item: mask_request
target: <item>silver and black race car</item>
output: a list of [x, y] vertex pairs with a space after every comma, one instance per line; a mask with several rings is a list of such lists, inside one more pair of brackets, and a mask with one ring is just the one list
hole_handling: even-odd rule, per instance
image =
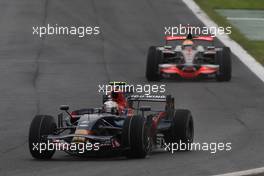
[[[131, 95], [126, 99], [133, 113], [121, 113], [121, 114], [105, 112], [103, 108], [92, 108], [69, 111], [69, 106], [63, 104], [60, 108], [63, 112], [58, 115], [56, 122], [54, 117], [47, 115], [36, 115], [31, 124], [29, 134], [29, 149], [32, 156], [37, 159], [50, 159], [56, 150], [62, 150], [71, 155], [82, 156], [97, 156], [111, 154], [123, 155], [129, 158], [144, 158], [151, 151], [154, 146], [164, 147], [164, 143], [191, 143], [193, 140], [193, 121], [191, 111], [183, 109], [174, 110], [174, 99], [170, 96], [147, 96]], [[165, 109], [161, 110], [153, 110], [148, 106], [139, 106], [143, 102], [165, 102]], [[133, 102], [136, 102], [136, 107], [133, 107]]]
[[[217, 81], [230, 81], [231, 79], [232, 66], [231, 65], [231, 53], [229, 47], [220, 47], [218, 48], [212, 45], [203, 45], [195, 43], [197, 41], [202, 41], [213, 42], [213, 36], [200, 36], [194, 37], [190, 34], [186, 36], [165, 36], [166, 46], [157, 46], [159, 47], [151, 46], [148, 51], [146, 70], [146, 77], [148, 81], [157, 81], [163, 78], [173, 77], [188, 78], [206, 77], [211, 76], [215, 77]], [[179, 40], [183, 40], [182, 44], [178, 45], [169, 45], [168, 42], [171, 41], [177, 41]]]

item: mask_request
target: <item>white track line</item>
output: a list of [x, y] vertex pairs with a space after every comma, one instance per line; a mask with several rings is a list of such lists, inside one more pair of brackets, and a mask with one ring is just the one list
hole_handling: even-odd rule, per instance
[[224, 174], [216, 175], [214, 176], [247, 176], [260, 174], [264, 172], [264, 167], [260, 168], [259, 168], [247, 170], [237, 172], [233, 172]]
[[[248, 68], [259, 78], [264, 82], [264, 67], [259, 63], [250, 55], [237, 43], [234, 40], [230, 39], [228, 35], [217, 35], [218, 39], [225, 45], [231, 48], [231, 50]], [[196, 17], [204, 23], [207, 27], [214, 26], [219, 26], [211, 20], [200, 8], [193, 0], [182, 0], [191, 10], [196, 16]], [[219, 175], [217, 176], [245, 176], [254, 175], [262, 173], [264, 173], [264, 167], [260, 168], [230, 173]]]
[[[229, 47], [233, 53], [235, 55], [260, 79], [264, 82], [264, 67], [258, 62], [245, 50], [237, 43], [234, 40], [230, 39], [228, 35], [224, 34], [225, 35], [219, 35], [217, 36], [220, 41], [225, 45]], [[196, 17], [200, 20], [208, 27], [213, 26], [217, 27], [218, 25], [209, 18], [200, 8], [193, 0], [182, 0], [190, 9], [196, 16]]]
[[248, 21], [246, 20], [251, 21], [264, 21], [264, 18], [254, 18], [240, 17], [227, 17], [228, 20], [243, 20]]

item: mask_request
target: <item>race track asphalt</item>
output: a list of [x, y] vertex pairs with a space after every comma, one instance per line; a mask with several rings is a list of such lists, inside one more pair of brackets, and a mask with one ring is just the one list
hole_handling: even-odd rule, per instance
[[[187, 108], [191, 110], [195, 121], [195, 142], [232, 142], [232, 150], [228, 152], [220, 151], [215, 154], [204, 151], [182, 152], [172, 154], [165, 152], [156, 152], [145, 159], [139, 160], [127, 160], [123, 158], [93, 158], [83, 159], [71, 157], [62, 152], [57, 152], [51, 161], [37, 161], [32, 158], [28, 150], [27, 140], [30, 123], [35, 114], [46, 114], [57, 115], [59, 104], [69, 104], [72, 109], [83, 107], [99, 106], [101, 102], [101, 96], [98, 92], [97, 84], [103, 84], [110, 80], [122, 80], [131, 83], [148, 84], [144, 76], [147, 50], [149, 46], [163, 44], [164, 26], [173, 26], [181, 24], [203, 25], [181, 1], [174, 0], [55, 0], [1, 0], [0, 5], [0, 135], [0, 176], [23, 175], [57, 175], [105, 175], [109, 176], [126, 175], [149, 175], [153, 176], [164, 175], [208, 175], [259, 167], [264, 165], [264, 154], [263, 150], [264, 138], [264, 84], [239, 61], [236, 57], [232, 55], [233, 65], [233, 80], [228, 83], [220, 83], [213, 81], [177, 81], [165, 80], [157, 84], [166, 83], [167, 93], [175, 96], [177, 108]], [[90, 36], [83, 38], [71, 36], [49, 36], [45, 38], [40, 38], [32, 35], [32, 26], [49, 24], [81, 26], [98, 26], [102, 29], [100, 36]]]

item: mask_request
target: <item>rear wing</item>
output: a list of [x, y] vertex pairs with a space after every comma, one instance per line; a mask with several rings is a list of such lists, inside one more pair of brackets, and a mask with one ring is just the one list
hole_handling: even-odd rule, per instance
[[139, 102], [140, 101], [155, 102], [166, 102], [167, 98], [167, 96], [161, 95], [132, 95], [127, 99], [130, 101], [135, 101]]
[[[165, 36], [166, 43], [168, 41], [184, 40], [188, 38], [185, 36]], [[212, 36], [196, 36], [198, 37], [193, 37], [192, 40], [196, 40], [207, 41], [213, 41], [214, 39], [214, 37]]]
[[139, 103], [142, 102], [164, 102], [165, 104], [165, 113], [166, 111], [168, 115], [172, 115], [174, 112], [175, 107], [174, 98], [170, 95], [164, 96], [166, 95], [131, 95], [128, 99], [128, 100], [130, 103], [135, 102], [137, 102], [137, 106], [139, 107]]

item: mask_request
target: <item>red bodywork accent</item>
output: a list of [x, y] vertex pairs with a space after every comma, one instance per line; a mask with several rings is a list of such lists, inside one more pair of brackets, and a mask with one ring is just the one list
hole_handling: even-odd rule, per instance
[[166, 117], [166, 112], [162, 112], [158, 113], [154, 118], [153, 116], [151, 127], [151, 135], [153, 138], [156, 134], [156, 130], [158, 127], [158, 123], [159, 125], [160, 120]]
[[116, 92], [117, 97], [115, 98], [111, 97], [113, 98], [113, 102], [114, 100], [118, 105], [118, 110], [119, 114], [123, 114], [126, 110], [127, 112], [127, 116], [133, 116], [134, 111], [133, 110], [130, 106], [129, 108], [128, 105], [127, 100], [123, 92], [119, 91], [121, 92]]
[[[186, 38], [186, 36], [165, 36], [165, 40], [168, 41], [181, 40], [185, 40]], [[214, 37], [212, 36], [200, 36], [192, 38], [192, 40], [198, 40], [209, 41], [213, 41]]]
[[202, 74], [212, 74], [217, 72], [218, 70], [218, 68], [214, 68], [205, 66], [202, 66], [198, 69], [200, 70], [194, 70], [191, 66], [189, 70], [182, 70], [179, 68], [175, 66], [170, 66], [172, 67], [162, 68], [160, 70], [161, 73], [173, 74], [177, 74], [184, 78], [194, 78]]
[[78, 115], [76, 111], [74, 111], [70, 113], [72, 117], [73, 118], [77, 118]]
[[118, 111], [121, 112], [125, 109], [127, 108], [127, 102], [123, 92], [116, 92], [117, 97], [112, 99], [114, 100], [112, 101], [115, 101], [118, 105]]
[[157, 129], [157, 127], [159, 123], [159, 122], [161, 119], [166, 117], [166, 112], [162, 112], [158, 113], [158, 115], [154, 117], [153, 116], [152, 123], [152, 129]]

